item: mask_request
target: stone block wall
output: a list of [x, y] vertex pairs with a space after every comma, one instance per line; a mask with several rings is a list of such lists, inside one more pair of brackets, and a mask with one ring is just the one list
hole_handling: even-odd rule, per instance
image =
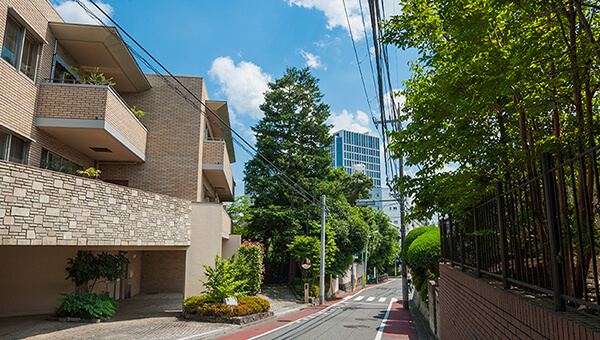
[[501, 284], [478, 278], [473, 275], [445, 265], [440, 265], [439, 292], [439, 307], [440, 327], [439, 332], [441, 340], [450, 339], [595, 339], [600, 339], [600, 325], [597, 317], [570, 308], [565, 312], [554, 312], [552, 301], [523, 292], [515, 290], [505, 290], [501, 288]]
[[191, 202], [166, 196], [107, 183], [98, 180], [83, 178], [28, 166], [8, 162], [0, 161], [0, 243], [4, 245], [29, 245], [114, 246], [188, 246], [190, 242], [190, 223]]

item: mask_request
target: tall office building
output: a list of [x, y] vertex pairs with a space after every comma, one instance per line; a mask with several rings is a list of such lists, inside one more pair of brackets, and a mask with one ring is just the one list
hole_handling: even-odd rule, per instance
[[344, 168], [348, 174], [353, 174], [359, 172], [363, 173], [374, 180], [375, 187], [381, 187], [380, 142], [378, 134], [371, 132], [360, 133], [344, 130], [339, 130], [333, 134], [334, 140], [330, 148], [330, 153], [333, 161], [330, 167], [339, 168]]

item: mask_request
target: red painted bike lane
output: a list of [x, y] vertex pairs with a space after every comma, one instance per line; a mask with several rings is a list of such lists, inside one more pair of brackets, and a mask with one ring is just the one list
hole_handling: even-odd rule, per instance
[[[220, 340], [232, 340], [249, 339], [267, 333], [284, 326], [292, 323], [307, 316], [323, 311], [353, 296], [362, 292], [363, 290], [350, 292], [336, 299], [300, 312], [280, 318], [262, 325], [218, 338]], [[402, 336], [407, 339], [417, 339], [416, 330], [412, 321], [409, 311], [402, 309], [402, 303], [395, 302], [392, 306], [384, 331], [383, 336], [388, 337], [397, 338]], [[382, 283], [369, 285], [368, 288], [384, 284], [389, 282], [389, 280]]]
[[398, 300], [392, 304], [382, 335], [382, 339], [389, 338], [414, 339], [418, 339], [418, 335], [409, 310], [404, 309], [403, 306], [402, 300]]

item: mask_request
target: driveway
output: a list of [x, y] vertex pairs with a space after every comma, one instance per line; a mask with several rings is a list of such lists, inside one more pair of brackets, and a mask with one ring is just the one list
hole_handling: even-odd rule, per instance
[[[233, 332], [242, 326], [192, 321], [179, 318], [182, 308], [182, 294], [172, 293], [163, 293], [159, 294], [141, 294], [127, 300], [120, 302], [120, 307], [117, 313], [110, 321], [98, 323], [72, 323], [51, 321], [45, 320], [48, 315], [0, 319], [0, 339], [7, 339], [105, 339], [208, 339], [213, 338], [218, 334]], [[282, 316], [307, 307], [296, 303], [295, 298], [284, 286], [268, 286], [261, 296], [268, 299], [271, 303], [275, 316]]]

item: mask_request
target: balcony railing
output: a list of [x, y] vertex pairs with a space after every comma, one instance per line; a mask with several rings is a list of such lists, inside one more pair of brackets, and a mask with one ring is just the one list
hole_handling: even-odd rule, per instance
[[80, 151], [94, 159], [105, 161], [145, 161], [147, 131], [130, 109], [110, 85], [99, 85], [80, 83], [41, 83], [39, 93], [36, 126], [75, 149]]
[[208, 180], [218, 193], [220, 198], [225, 201], [232, 201], [234, 194], [234, 183], [225, 141], [205, 140], [203, 148], [203, 170]]

